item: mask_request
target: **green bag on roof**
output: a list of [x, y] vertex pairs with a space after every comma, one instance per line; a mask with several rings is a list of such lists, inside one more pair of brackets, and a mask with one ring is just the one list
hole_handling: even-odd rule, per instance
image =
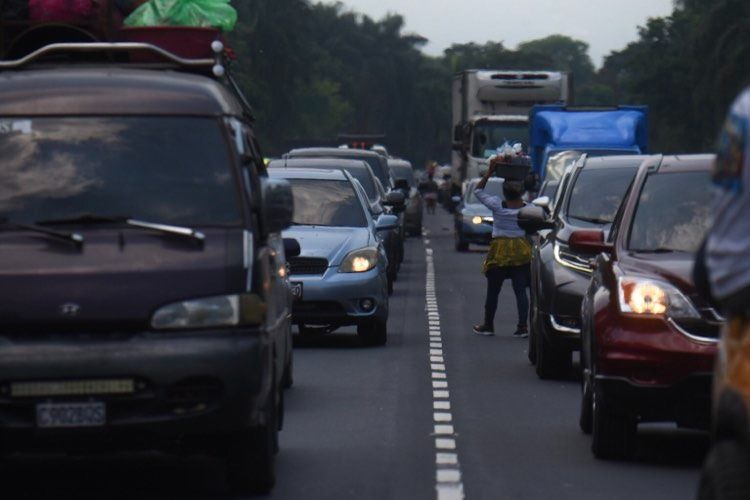
[[149, 0], [134, 11], [125, 19], [124, 24], [130, 27], [175, 26], [208, 27], [216, 28], [226, 31], [232, 31], [237, 21], [237, 12], [231, 5], [229, 0]]

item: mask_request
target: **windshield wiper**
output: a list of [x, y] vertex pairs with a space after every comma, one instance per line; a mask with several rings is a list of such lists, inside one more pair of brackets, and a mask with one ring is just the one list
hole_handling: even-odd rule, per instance
[[36, 225], [13, 222], [6, 218], [0, 218], [0, 226], [32, 232], [49, 236], [74, 243], [78, 248], [82, 247], [84, 240], [83, 236], [74, 232], [63, 232], [52, 230]]
[[113, 216], [90, 214], [84, 214], [77, 217], [43, 220], [37, 221], [37, 225], [66, 225], [70, 224], [81, 225], [110, 224], [124, 224], [128, 226], [157, 231], [166, 234], [190, 238], [204, 244], [205, 236], [202, 232], [197, 231], [192, 228], [144, 221], [131, 218], [127, 216]]

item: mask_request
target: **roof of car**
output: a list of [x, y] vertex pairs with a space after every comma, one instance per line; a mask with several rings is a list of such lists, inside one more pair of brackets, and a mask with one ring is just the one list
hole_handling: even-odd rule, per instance
[[290, 158], [288, 159], [279, 159], [271, 161], [268, 165], [268, 168], [295, 168], [299, 169], [304, 168], [314, 168], [326, 170], [335, 169], [361, 169], [366, 170], [370, 169], [369, 165], [362, 160], [337, 158]]
[[337, 181], [348, 180], [351, 178], [342, 170], [303, 168], [276, 168], [274, 169], [269, 169], [269, 176], [287, 179], [304, 179], [327, 180], [332, 180]]
[[695, 154], [693, 155], [680, 155], [664, 156], [661, 161], [658, 168], [658, 172], [672, 172], [697, 170], [699, 171], [710, 170], [713, 166], [716, 157], [712, 154]]
[[322, 147], [316, 147], [314, 148], [299, 148], [291, 150], [288, 154], [289, 157], [300, 156], [342, 156], [346, 157], [355, 155], [359, 157], [373, 157], [381, 158], [382, 156], [376, 152], [367, 150], [348, 148]]
[[413, 168], [412, 164], [409, 161], [401, 159], [388, 159], [388, 165], [391, 166], [404, 167]]
[[637, 168], [646, 160], [651, 157], [644, 155], [616, 155], [611, 156], [587, 157], [584, 165], [586, 169], [611, 168]]
[[208, 77], [175, 71], [132, 69], [108, 66], [90, 66], [71, 68], [58, 67], [18, 71], [0, 72], [0, 115], [9, 116], [74, 115], [185, 115], [202, 116], [241, 115], [242, 107], [233, 94], [219, 82]]

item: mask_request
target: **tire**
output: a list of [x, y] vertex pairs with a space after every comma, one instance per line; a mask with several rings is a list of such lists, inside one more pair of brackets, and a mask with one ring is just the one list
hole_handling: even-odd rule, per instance
[[566, 351], [556, 349], [547, 341], [543, 326], [538, 328], [535, 335], [536, 339], [536, 350], [535, 354], [536, 360], [536, 372], [539, 378], [544, 380], [565, 378], [569, 374], [572, 364], [571, 354]]
[[699, 485], [698, 500], [738, 500], [747, 499], [750, 495], [750, 450], [746, 444], [733, 439], [718, 441], [710, 451], [703, 467]]
[[386, 322], [379, 319], [372, 319], [358, 325], [357, 330], [358, 334], [367, 345], [374, 346], [384, 346], [387, 342], [387, 326]]
[[293, 355], [290, 355], [290, 359], [286, 365], [282, 381], [282, 385], [283, 389], [288, 389], [292, 387], [294, 383], [293, 377], [294, 363], [294, 359]]
[[536, 309], [533, 305], [533, 298], [532, 300], [532, 308], [530, 325], [530, 329], [528, 338], [528, 342], [527, 353], [528, 359], [531, 365], [536, 365], [537, 361], [537, 336], [539, 331], [538, 324], [538, 316]]
[[579, 427], [584, 434], [590, 435], [593, 431], [593, 398], [590, 383], [584, 379], [582, 383], [582, 393], [579, 420]]
[[460, 252], [464, 252], [468, 251], [469, 247], [469, 243], [464, 241], [461, 237], [460, 233], [456, 232], [455, 237], [455, 247], [456, 251]]
[[635, 450], [635, 441], [637, 429], [637, 422], [633, 416], [617, 414], [612, 411], [603, 396], [602, 389], [595, 386], [593, 390], [592, 421], [592, 451], [595, 456], [600, 459], [626, 460], [633, 457]]
[[238, 495], [268, 495], [275, 485], [275, 456], [278, 445], [278, 424], [275, 410], [273, 410], [268, 422], [261, 427], [245, 430], [230, 437], [229, 444], [229, 454], [227, 458], [227, 478], [231, 491]]

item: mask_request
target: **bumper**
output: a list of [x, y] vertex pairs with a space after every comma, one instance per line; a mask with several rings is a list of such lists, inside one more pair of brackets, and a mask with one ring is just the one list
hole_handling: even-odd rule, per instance
[[[268, 396], [272, 388], [272, 357], [268, 336], [256, 332], [236, 330], [183, 334], [139, 334], [128, 338], [106, 339], [86, 338], [0, 341], [0, 430], [6, 443], [27, 443], [30, 438], [59, 438], [73, 435], [109, 437], [144, 435], [168, 439], [184, 436], [215, 435], [265, 423]], [[67, 429], [41, 430], [36, 427], [36, 404], [40, 402], [92, 402], [106, 403], [106, 426], [87, 429]], [[13, 396], [12, 382], [45, 381], [90, 381], [104, 379], [132, 380], [133, 391], [97, 394], [95, 389], [84, 395], [40, 392], [31, 397]]]
[[597, 375], [594, 382], [602, 392], [608, 406], [620, 414], [638, 415], [640, 422], [677, 422], [680, 426], [707, 430], [710, 424], [711, 395], [712, 377], [709, 372], [691, 375], [673, 385], [665, 386], [639, 384], [624, 378]]
[[460, 222], [456, 228], [461, 240], [465, 242], [478, 244], [489, 245], [492, 239], [492, 226], [484, 223], [480, 224], [473, 224], [464, 222]]
[[[375, 317], [384, 321], [388, 318], [388, 302], [387, 279], [385, 269], [376, 268], [364, 273], [339, 273], [336, 268], [329, 268], [323, 276], [291, 276], [290, 281], [303, 283], [303, 299], [294, 304], [292, 318], [296, 324], [342, 326], [358, 324], [360, 321]], [[365, 309], [361, 303], [365, 298], [374, 301], [374, 307], [370, 310]]]

